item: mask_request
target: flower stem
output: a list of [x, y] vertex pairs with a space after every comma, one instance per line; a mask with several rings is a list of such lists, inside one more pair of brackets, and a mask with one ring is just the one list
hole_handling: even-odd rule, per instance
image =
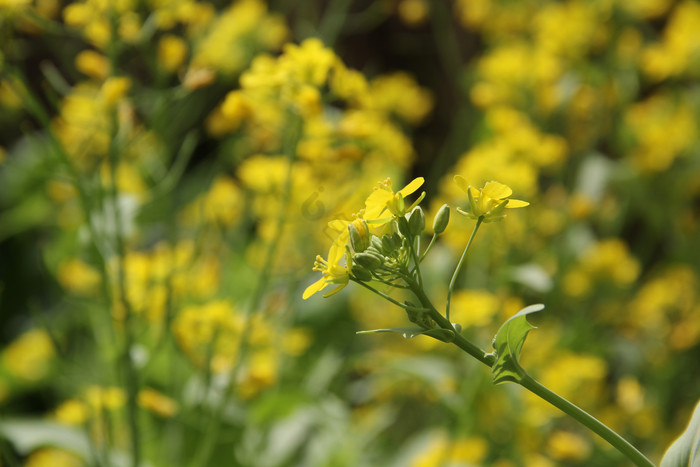
[[457, 278], [465, 260], [466, 255], [479, 228], [483, 220], [483, 217], [479, 217], [476, 223], [471, 235], [459, 261], [454, 272], [450, 282], [447, 294], [446, 306], [446, 310], [445, 315], [447, 321], [449, 322], [450, 311], [451, 297], [456, 284]]
[[[388, 295], [361, 281], [352, 277], [349, 279], [366, 288], [376, 294], [396, 305], [404, 309], [408, 309], [407, 305], [401, 303], [394, 299]], [[391, 283], [390, 285], [394, 286]]]
[[419, 263], [423, 261], [431, 249], [435, 242], [438, 236], [438, 234], [433, 234], [433, 235], [426, 249], [421, 256], [419, 260]]
[[430, 316], [441, 328], [455, 332], [455, 338], [453, 343], [472, 356], [481, 362], [490, 367], [495, 363], [496, 359], [494, 355], [486, 352], [482, 349], [468, 340], [456, 330], [449, 320], [442, 316], [436, 309], [425, 293], [423, 289], [414, 282], [408, 283], [412, 291], [418, 299], [423, 307], [429, 310]]
[[575, 419], [605, 440], [628, 458], [636, 465], [640, 467], [654, 467], [654, 464], [632, 445], [614, 431], [592, 416], [580, 408], [547, 388], [526, 374], [519, 381], [520, 385], [561, 410], [568, 415]]

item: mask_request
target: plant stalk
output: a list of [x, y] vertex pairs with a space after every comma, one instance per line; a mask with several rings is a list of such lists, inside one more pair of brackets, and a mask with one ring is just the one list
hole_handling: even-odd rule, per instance
[[591, 415], [572, 403], [547, 388], [525, 373], [519, 382], [521, 386], [558, 408], [568, 415], [572, 417], [605, 440], [632, 461], [636, 466], [643, 467], [654, 467], [655, 465], [638, 450], [618, 434]]
[[449, 324], [451, 297], [454, 290], [459, 273], [461, 270], [466, 257], [466, 255], [481, 224], [483, 220], [483, 217], [479, 217], [477, 221], [470, 237], [459, 261], [454, 272], [450, 282], [447, 295], [445, 317]]

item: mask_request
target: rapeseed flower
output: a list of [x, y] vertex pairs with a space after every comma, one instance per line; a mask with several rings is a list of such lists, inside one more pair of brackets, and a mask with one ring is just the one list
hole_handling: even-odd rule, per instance
[[347, 237], [347, 232], [337, 238], [333, 243], [329, 251], [327, 260], [323, 259], [320, 255], [317, 255], [313, 270], [322, 272], [323, 275], [321, 279], [307, 287], [303, 294], [303, 299], [307, 299], [331, 284], [336, 284], [339, 286], [330, 292], [325, 294], [324, 297], [328, 297], [338, 292], [348, 284], [351, 270], [351, 261], [346, 260], [347, 267], [339, 264], [341, 259], [346, 256], [347, 251], [342, 237]]
[[394, 192], [392, 188], [392, 181], [388, 178], [379, 184], [366, 200], [365, 207], [364, 219], [373, 224], [381, 224], [391, 221], [391, 216], [383, 218], [381, 216], [388, 210], [392, 215], [401, 216], [410, 211], [426, 196], [424, 192], [407, 210], [405, 206], [405, 197], [417, 191], [424, 182], [423, 177], [418, 177], [412, 181], [398, 192]]
[[482, 189], [477, 189], [469, 185], [464, 177], [457, 175], [454, 178], [455, 183], [468, 195], [470, 204], [467, 210], [456, 209], [461, 213], [473, 219], [483, 218], [483, 222], [494, 222], [502, 219], [505, 215], [503, 212], [505, 208], [518, 208], [528, 206], [530, 203], [521, 200], [509, 199], [512, 191], [507, 185], [494, 181], [487, 182]]

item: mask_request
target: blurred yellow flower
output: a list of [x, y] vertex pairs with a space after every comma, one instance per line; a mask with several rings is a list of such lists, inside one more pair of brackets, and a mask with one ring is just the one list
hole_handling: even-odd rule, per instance
[[500, 309], [500, 304], [497, 297], [485, 290], [457, 290], [452, 298], [451, 315], [451, 320], [462, 325], [465, 329], [472, 326], [485, 326], [491, 323], [493, 319], [498, 313]]
[[51, 365], [51, 361], [55, 353], [54, 347], [50, 337], [45, 331], [37, 329], [33, 329], [22, 334], [9, 344], [2, 352], [1, 359], [5, 368], [12, 376], [29, 383], [35, 382], [45, 377], [49, 373]]
[[232, 178], [224, 176], [220, 176], [214, 180], [211, 187], [204, 197], [204, 215], [206, 220], [223, 226], [233, 226], [240, 217], [243, 210], [244, 202], [244, 194]]
[[547, 448], [548, 454], [554, 459], [559, 461], [580, 462], [588, 458], [591, 451], [590, 443], [580, 436], [573, 433], [559, 430], [554, 432], [548, 439]]
[[122, 76], [120, 77], [111, 77], [106, 80], [102, 86], [101, 91], [101, 95], [105, 102], [109, 106], [115, 104], [125, 96], [131, 86], [131, 79], [128, 77]]
[[79, 259], [74, 258], [65, 261], [60, 264], [57, 273], [58, 280], [61, 285], [71, 292], [80, 295], [89, 295], [95, 292], [101, 280], [99, 272], [91, 266]]
[[425, 0], [401, 0], [398, 6], [398, 14], [400, 19], [408, 26], [418, 26], [425, 22], [429, 13], [429, 3]]
[[160, 416], [166, 418], [171, 418], [177, 414], [179, 409], [177, 402], [155, 390], [150, 388], [144, 388], [139, 391], [137, 399], [139, 406]]
[[444, 432], [438, 431], [431, 434], [428, 446], [410, 461], [410, 467], [439, 467], [445, 465], [480, 465], [488, 454], [489, 448], [488, 442], [483, 438], [474, 436], [450, 438]]
[[158, 63], [162, 68], [171, 73], [176, 72], [182, 65], [187, 57], [188, 49], [188, 45], [183, 39], [178, 36], [170, 34], [166, 34], [159, 40], [157, 51]]
[[90, 416], [90, 409], [84, 402], [77, 399], [68, 399], [56, 408], [54, 413], [56, 420], [60, 423], [67, 425], [81, 425], [87, 421]]
[[371, 80], [368, 95], [372, 107], [396, 114], [400, 118], [412, 125], [417, 125], [429, 114], [433, 106], [433, 96], [427, 89], [420, 87], [412, 76], [404, 72], [397, 72], [392, 74], [382, 75]]
[[76, 56], [75, 63], [77, 69], [84, 74], [96, 80], [101, 81], [105, 79], [109, 75], [110, 67], [108, 59], [103, 55], [93, 50], [83, 50]]
[[283, 351], [290, 356], [297, 357], [303, 354], [310, 345], [312, 341], [312, 336], [310, 331], [304, 328], [294, 328], [285, 332], [285, 333], [282, 337], [281, 344]]
[[85, 400], [94, 413], [99, 413], [102, 409], [113, 410], [121, 408], [126, 404], [126, 395], [123, 389], [119, 387], [103, 387], [94, 385], [88, 387], [84, 393]]
[[250, 358], [247, 366], [247, 370], [244, 375], [237, 388], [239, 395], [243, 398], [250, 398], [259, 392], [263, 389], [271, 386], [277, 381], [278, 361], [272, 349], [257, 350]]
[[25, 462], [24, 467], [82, 467], [87, 464], [79, 457], [71, 452], [56, 448], [50, 447], [44, 447], [46, 448], [41, 448], [31, 453]]

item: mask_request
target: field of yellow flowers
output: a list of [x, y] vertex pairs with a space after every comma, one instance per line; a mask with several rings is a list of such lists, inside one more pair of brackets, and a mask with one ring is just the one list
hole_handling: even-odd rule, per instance
[[[0, 466], [42, 467], [113, 466], [144, 467], [471, 467], [628, 466], [629, 460], [575, 420], [516, 384], [493, 384], [491, 372], [449, 343], [472, 342], [487, 350], [502, 324], [524, 306], [542, 302], [518, 364], [545, 386], [593, 415], [658, 464], [667, 448], [685, 429], [700, 395], [700, 61], [700, 3], [694, 0], [233, 0], [0, 0]], [[417, 287], [448, 315], [442, 330], [407, 298]], [[497, 339], [482, 363], [501, 362]], [[404, 336], [386, 333], [356, 335], [356, 331], [401, 328]], [[468, 240], [469, 256], [459, 261]], [[413, 321], [421, 332], [406, 331]]]

